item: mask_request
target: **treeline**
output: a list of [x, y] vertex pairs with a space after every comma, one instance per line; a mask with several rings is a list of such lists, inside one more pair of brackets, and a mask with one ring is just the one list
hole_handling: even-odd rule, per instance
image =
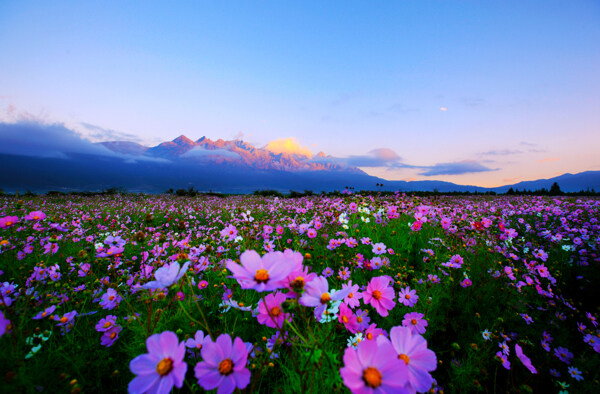
[[[494, 196], [498, 195], [519, 196], [525, 195], [542, 196], [600, 196], [600, 193], [590, 188], [576, 192], [563, 192], [556, 182], [549, 189], [543, 188], [536, 190], [521, 190], [510, 188], [504, 193], [498, 193], [494, 191], [487, 191], [483, 192], [473, 191], [463, 191], [441, 192], [435, 189], [432, 191], [408, 191], [404, 192], [408, 195], [421, 197], [440, 196]], [[287, 194], [273, 189], [256, 190], [251, 194], [257, 196], [287, 198], [297, 198], [308, 197], [317, 195], [331, 197], [342, 197], [346, 195], [357, 193], [353, 187], [347, 187], [344, 191], [335, 190], [328, 192], [323, 191], [316, 193], [311, 190], [304, 190], [303, 192], [291, 190]], [[56, 191], [49, 191], [41, 194], [48, 196], [107, 196], [121, 194], [150, 194], [148, 193], [142, 193], [128, 192], [124, 187], [113, 187], [98, 191], [72, 191], [68, 192]], [[185, 197], [210, 196], [222, 198], [235, 194], [227, 194], [210, 191], [206, 192], [202, 192], [190, 187], [187, 189], [168, 189], [163, 194]], [[362, 195], [379, 196], [388, 196], [401, 192], [403, 191], [362, 190], [358, 192]], [[16, 192], [15, 194], [4, 193], [0, 188], [0, 196], [30, 197], [38, 195], [38, 194], [29, 190], [23, 193]], [[383, 184], [377, 184], [376, 188], [383, 188]]]

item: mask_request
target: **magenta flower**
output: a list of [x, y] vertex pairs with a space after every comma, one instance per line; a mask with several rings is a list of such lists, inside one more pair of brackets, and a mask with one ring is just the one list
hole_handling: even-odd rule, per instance
[[398, 301], [404, 305], [409, 307], [413, 307], [417, 302], [419, 297], [420, 296], [416, 295], [416, 290], [412, 289], [411, 291], [410, 287], [406, 287], [406, 288], [400, 290], [398, 297]]
[[391, 342], [398, 355], [399, 359], [403, 360], [408, 369], [408, 383], [406, 387], [412, 392], [425, 392], [430, 389], [434, 381], [429, 372], [435, 370], [437, 365], [437, 359], [435, 353], [431, 350], [427, 348], [427, 342], [420, 334], [413, 334], [409, 328], [397, 326], [390, 329], [390, 340], [381, 335], [377, 339], [378, 343]]
[[468, 278], [465, 278], [464, 280], [460, 282], [460, 285], [464, 288], [468, 287], [472, 285], [472, 281]]
[[215, 342], [207, 341], [202, 349], [201, 354], [203, 361], [198, 363], [194, 368], [195, 374], [199, 384], [206, 390], [211, 390], [218, 387], [217, 394], [228, 394], [233, 392], [237, 388], [243, 389], [249, 384], [251, 375], [246, 366], [248, 354], [248, 349], [241, 338], [236, 337], [233, 343], [229, 334], [221, 334]]
[[408, 370], [405, 364], [400, 360], [391, 343], [387, 342], [379, 344], [375, 341], [362, 341], [357, 345], [356, 349], [349, 347], [344, 351], [344, 366], [339, 370], [344, 383], [353, 393], [411, 393], [405, 386], [408, 382]]
[[269, 327], [281, 329], [285, 320], [290, 320], [290, 313], [284, 313], [281, 305], [287, 298], [285, 294], [278, 292], [267, 294], [267, 296], [259, 302], [258, 307], [259, 313], [257, 317], [258, 322]]
[[342, 303], [339, 305], [338, 321], [344, 325], [346, 329], [352, 333], [357, 333], [359, 330], [359, 325], [357, 321], [357, 318], [352, 311], [346, 304]]
[[425, 333], [428, 323], [423, 317], [425, 316], [421, 313], [416, 312], [412, 312], [404, 315], [404, 320], [402, 321], [402, 325], [410, 328], [413, 334], [421, 334]]
[[40, 211], [33, 211], [24, 217], [24, 219], [29, 220], [33, 220], [38, 221], [42, 220], [46, 218], [46, 214], [44, 212]]
[[502, 364], [505, 369], [510, 370], [510, 361], [508, 361], [508, 355], [507, 355], [500, 351], [499, 350], [496, 354], [496, 356], [502, 363]]
[[330, 295], [327, 279], [323, 276], [319, 276], [307, 284], [304, 292], [299, 300], [299, 304], [310, 307], [316, 307], [314, 314], [317, 319], [320, 319], [320, 316], [327, 307], [330, 301], [339, 301], [345, 298], [350, 291], [350, 289], [348, 288], [338, 291]]
[[525, 367], [529, 369], [532, 374], [537, 374], [537, 372], [536, 368], [532, 365], [531, 360], [525, 355], [523, 353], [521, 346], [517, 344], [515, 344], [515, 351], [517, 356], [521, 361]]
[[393, 288], [389, 285], [390, 281], [389, 277], [382, 276], [372, 278], [363, 294], [364, 303], [368, 303], [375, 308], [380, 315], [384, 317], [389, 315], [388, 311], [392, 309], [396, 305], [394, 300], [395, 294]]
[[379, 336], [383, 336], [387, 337], [387, 333], [386, 331], [382, 329], [377, 327], [376, 323], [373, 323], [368, 326], [365, 331], [365, 338], [368, 340], [376, 340]]
[[261, 258], [259, 254], [253, 250], [248, 250], [240, 255], [241, 266], [232, 261], [227, 262], [226, 267], [233, 273], [233, 277], [236, 279], [243, 289], [253, 289], [260, 292], [276, 290], [285, 286], [287, 277], [296, 267], [297, 262], [302, 260], [302, 256], [299, 252], [293, 253], [271, 252], [266, 254]]
[[147, 338], [146, 343], [148, 353], [137, 356], [130, 363], [130, 368], [131, 372], [137, 375], [129, 384], [128, 389], [129, 393], [142, 393], [146, 392], [163, 393], [169, 393], [174, 385], [181, 389], [187, 370], [187, 365], [183, 360], [185, 353], [185, 347], [183, 342], [179, 342], [176, 334], [170, 331], [166, 331], [160, 334], [155, 334]]
[[5, 216], [7, 217], [0, 218], [0, 228], [7, 228], [12, 226], [18, 222], [19, 220], [20, 219], [16, 216]]
[[101, 338], [101, 344], [104, 346], [108, 347], [112, 346], [117, 339], [118, 339], [118, 335], [121, 331], [123, 327], [115, 325], [108, 330], [104, 332]]

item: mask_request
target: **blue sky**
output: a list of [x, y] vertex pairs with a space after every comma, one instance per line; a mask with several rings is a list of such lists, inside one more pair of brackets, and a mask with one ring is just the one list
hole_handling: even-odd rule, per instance
[[[175, 7], [164, 2], [54, 2], [2, 1], [0, 11], [0, 120], [9, 122], [25, 118], [46, 122], [60, 122], [84, 134], [93, 135], [91, 125], [109, 131], [103, 139], [129, 139], [152, 145], [184, 134], [191, 138], [242, 138], [260, 147], [280, 138], [292, 138], [303, 147], [340, 157], [375, 155], [383, 148], [392, 150], [399, 158], [380, 167], [362, 167], [367, 172], [389, 179], [440, 179], [465, 184], [490, 186], [600, 168], [600, 3], [596, 1], [438, 1], [361, 2], [177, 2]], [[439, 168], [427, 173], [418, 167]]]

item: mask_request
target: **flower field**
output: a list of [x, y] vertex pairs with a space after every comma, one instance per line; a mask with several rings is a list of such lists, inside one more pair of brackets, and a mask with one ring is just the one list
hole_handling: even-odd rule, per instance
[[315, 196], [291, 199], [253, 196], [209, 197], [177, 197], [169, 195], [66, 196], [0, 197], [0, 392], [202, 392], [216, 389], [218, 393], [243, 392], [383, 392], [394, 393], [437, 392], [574, 392], [600, 392], [600, 220], [600, 199], [490, 196], [420, 198], [399, 193], [379, 196], [346, 193], [342, 196]]

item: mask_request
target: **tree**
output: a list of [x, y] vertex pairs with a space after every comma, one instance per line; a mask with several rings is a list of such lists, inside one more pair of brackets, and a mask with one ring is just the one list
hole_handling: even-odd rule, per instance
[[557, 182], [554, 182], [551, 187], [549, 191], [549, 194], [552, 195], [561, 195], [562, 193], [562, 192]]

